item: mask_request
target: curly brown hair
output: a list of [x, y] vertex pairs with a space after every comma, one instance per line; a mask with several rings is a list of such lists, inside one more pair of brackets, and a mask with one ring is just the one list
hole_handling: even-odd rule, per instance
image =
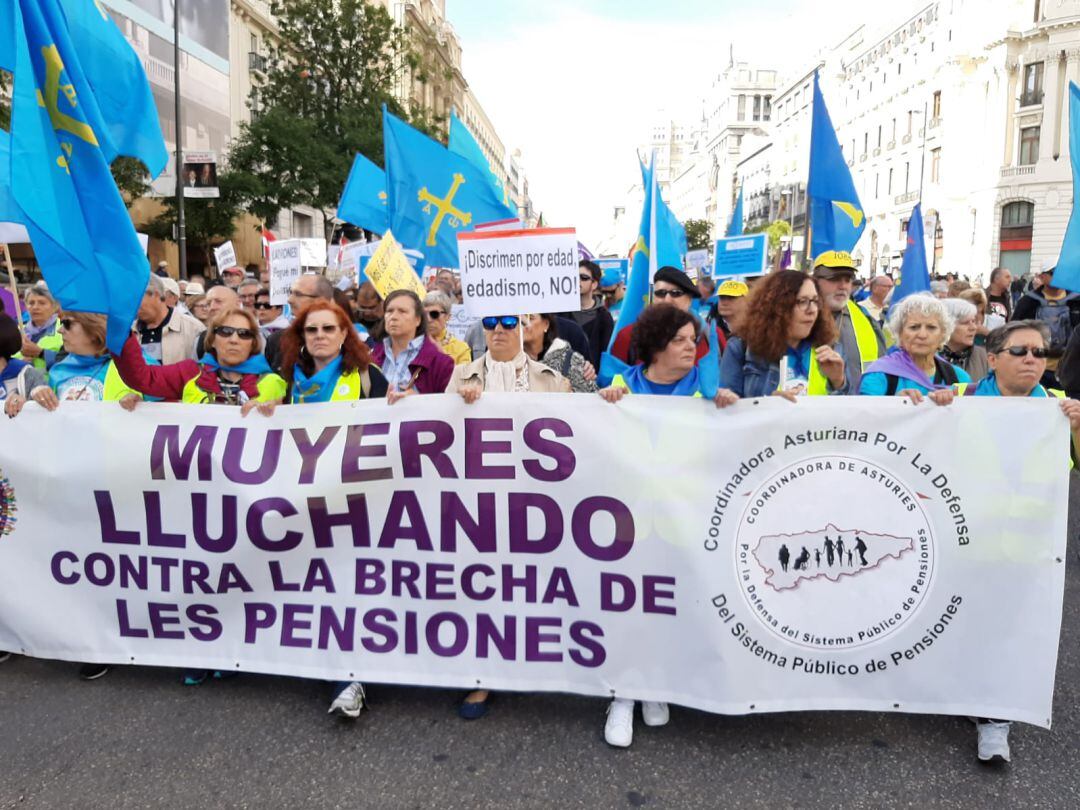
[[371, 363], [371, 352], [367, 345], [360, 339], [349, 317], [341, 307], [329, 300], [317, 300], [310, 303], [283, 333], [281, 340], [281, 374], [291, 386], [294, 380], [294, 367], [299, 365], [304, 374], [310, 376], [314, 373], [314, 361], [306, 351], [302, 351], [305, 345], [304, 330], [308, 317], [317, 312], [331, 312], [335, 317], [339, 327], [344, 332], [344, 339], [341, 351], [341, 370], [343, 374], [366, 370]]
[[701, 335], [701, 324], [692, 314], [673, 306], [661, 304], [654, 304], [644, 309], [634, 325], [631, 339], [633, 351], [641, 363], [647, 367], [651, 365], [656, 355], [663, 351], [677, 335], [680, 330], [690, 323], [694, 325], [695, 341], [699, 340]]
[[[758, 357], [770, 363], [778, 362], [788, 350], [788, 328], [800, 290], [805, 282], [812, 279], [804, 273], [793, 270], [782, 270], [767, 274], [750, 292], [740, 334], [748, 350]], [[832, 345], [838, 338], [837, 330], [833, 316], [822, 302], [819, 306], [817, 318], [809, 336], [812, 346]]]

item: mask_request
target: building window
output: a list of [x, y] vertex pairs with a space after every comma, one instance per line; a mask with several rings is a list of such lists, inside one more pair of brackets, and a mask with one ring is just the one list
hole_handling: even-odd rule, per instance
[[910, 163], [905, 163], [905, 182], [904, 184], [905, 194], [910, 192]]
[[763, 114], [763, 120], [767, 121], [771, 120], [771, 96], [765, 96], [763, 104], [764, 105]]
[[762, 98], [758, 95], [753, 96], [753, 121], [761, 121], [762, 110], [761, 106]]
[[1018, 164], [1022, 166], [1034, 165], [1038, 161], [1039, 155], [1039, 151], [1040, 127], [1027, 127], [1020, 130], [1020, 143]]
[[1041, 104], [1043, 100], [1043, 84], [1044, 62], [1038, 62], [1024, 66], [1024, 81], [1021, 99], [1021, 106], [1028, 106]]
[[746, 116], [746, 95], [743, 95], [738, 96], [737, 120], [744, 121]]
[[1034, 204], [1026, 201], [1017, 201], [1004, 206], [1001, 212], [1001, 222], [999, 236], [999, 246], [1000, 250], [999, 265], [1009, 269], [1018, 276], [1027, 272], [1030, 268], [1033, 228]]
[[894, 169], [890, 167], [888, 171], [887, 190], [887, 194], [892, 194], [893, 188], [893, 183]]
[[932, 183], [940, 183], [941, 157], [941, 148], [936, 148], [931, 151], [931, 176], [930, 178]]
[[1026, 201], [1019, 201], [1003, 206], [1001, 219], [1002, 237], [1005, 238], [1005, 231], [1013, 229], [1033, 228], [1033, 222], [1034, 204]]
[[906, 135], [910, 137], [913, 131], [913, 111], [908, 110], [907, 115], [907, 126]]
[[897, 130], [897, 118], [892, 118], [890, 142], [895, 143]]
[[256, 34], [252, 33], [250, 36], [250, 53], [259, 53], [259, 43], [258, 38]]
[[941, 112], [942, 108], [941, 103], [941, 91], [935, 91], [933, 95], [932, 104], [932, 109], [931, 118], [937, 119], [941, 117]]
[[865, 155], [868, 151], [869, 137], [869, 133], [864, 133], [864, 139], [863, 154]]
[[874, 198], [877, 199], [880, 197], [880, 174], [876, 173], [875, 175], [875, 179]]

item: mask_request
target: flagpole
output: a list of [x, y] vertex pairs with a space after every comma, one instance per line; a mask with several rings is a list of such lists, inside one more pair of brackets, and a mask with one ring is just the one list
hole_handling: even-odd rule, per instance
[[20, 302], [16, 284], [14, 271], [10, 257], [10, 249], [8, 243], [0, 243], [0, 247], [3, 251], [8, 278], [8, 283], [14, 300], [15, 312], [15, 319], [20, 333], [24, 339], [26, 338], [25, 327], [22, 320], [22, 314]]
[[649, 253], [649, 303], [652, 303], [654, 279], [658, 268], [657, 231], [656, 221], [658, 186], [655, 172], [656, 168], [656, 150], [653, 149], [651, 155], [650, 178], [650, 230]]
[[181, 91], [181, 49], [179, 40], [180, 8], [181, 0], [173, 0], [174, 12], [173, 16], [174, 34], [174, 85], [175, 107], [175, 140], [176, 154], [175, 158], [176, 186], [178, 265], [179, 278], [186, 280], [188, 276], [187, 264], [185, 212], [184, 205], [184, 189], [182, 173], [183, 165], [182, 137], [183, 129]]

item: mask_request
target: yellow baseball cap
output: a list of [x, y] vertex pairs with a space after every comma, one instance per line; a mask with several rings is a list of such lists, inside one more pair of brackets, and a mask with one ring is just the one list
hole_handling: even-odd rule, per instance
[[716, 292], [716, 296], [727, 297], [742, 297], [748, 294], [749, 290], [748, 286], [744, 281], [733, 279], [728, 279], [721, 284]]
[[846, 272], [857, 273], [856, 264], [851, 255], [845, 251], [828, 251], [819, 255], [814, 262], [814, 274], [819, 276], [828, 277], [835, 275], [839, 272]]

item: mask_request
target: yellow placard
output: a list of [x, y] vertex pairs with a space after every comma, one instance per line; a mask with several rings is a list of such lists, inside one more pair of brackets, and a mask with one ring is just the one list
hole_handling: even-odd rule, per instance
[[393, 291], [401, 289], [413, 291], [423, 301], [427, 293], [400, 246], [390, 231], [387, 231], [365, 268], [365, 274], [372, 283], [380, 297], [384, 299]]

